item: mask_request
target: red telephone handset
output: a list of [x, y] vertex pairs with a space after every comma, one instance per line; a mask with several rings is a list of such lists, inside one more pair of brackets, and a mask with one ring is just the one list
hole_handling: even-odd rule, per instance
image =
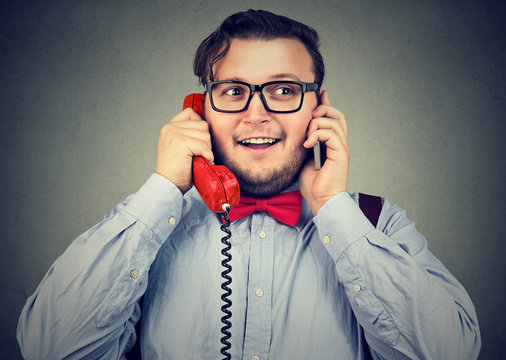
[[[240, 190], [238, 182], [235, 176], [224, 166], [210, 164], [208, 160], [200, 156], [194, 156], [192, 166], [193, 182], [197, 190], [205, 203], [211, 211], [219, 213], [227, 212], [226, 208], [227, 203], [230, 208], [238, 204], [240, 196]], [[186, 96], [183, 105], [183, 109], [191, 107], [199, 116], [204, 117], [204, 106], [205, 94], [195, 93]]]

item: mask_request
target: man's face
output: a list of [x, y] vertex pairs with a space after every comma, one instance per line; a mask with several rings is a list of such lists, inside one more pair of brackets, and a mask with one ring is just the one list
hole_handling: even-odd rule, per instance
[[[208, 93], [206, 97], [205, 116], [210, 127], [213, 141], [213, 151], [217, 162], [226, 165], [238, 179], [243, 193], [259, 196], [269, 196], [280, 192], [294, 181], [305, 159], [307, 151], [303, 146], [307, 127], [312, 118], [311, 113], [317, 105], [317, 95], [313, 92], [306, 92], [301, 110], [294, 113], [274, 113], [267, 111], [261, 101], [259, 93], [255, 93], [247, 109], [239, 113], [224, 113], [213, 111]], [[267, 41], [256, 39], [251, 40], [233, 39], [226, 56], [213, 67], [214, 80], [236, 80], [258, 85], [274, 80], [287, 80], [313, 82], [312, 60], [307, 50], [299, 40], [279, 38]]]

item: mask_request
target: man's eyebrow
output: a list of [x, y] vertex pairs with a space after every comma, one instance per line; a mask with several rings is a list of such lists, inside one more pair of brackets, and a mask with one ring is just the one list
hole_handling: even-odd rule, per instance
[[281, 74], [277, 74], [273, 76], [272, 75], [272, 79], [290, 79], [298, 81], [302, 81], [301, 80], [297, 75], [290, 73], [279, 73]]
[[[278, 80], [287, 80], [302, 81], [298, 76], [292, 73], [279, 73], [268, 77], [269, 81]], [[227, 77], [224, 79], [220, 79], [222, 80], [233, 81], [237, 81], [249, 83], [244, 78], [240, 77]]]

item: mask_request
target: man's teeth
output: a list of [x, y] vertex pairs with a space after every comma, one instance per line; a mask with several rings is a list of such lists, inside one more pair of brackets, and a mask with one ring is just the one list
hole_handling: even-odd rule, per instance
[[275, 142], [276, 142], [276, 140], [271, 138], [252, 138], [248, 139], [241, 141], [244, 144], [249, 144], [247, 143], [256, 144], [271, 144]]

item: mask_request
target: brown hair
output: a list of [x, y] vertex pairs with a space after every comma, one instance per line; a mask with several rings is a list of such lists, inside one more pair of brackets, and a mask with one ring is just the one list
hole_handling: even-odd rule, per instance
[[225, 19], [223, 23], [201, 43], [196, 52], [194, 63], [194, 74], [199, 78], [199, 82], [203, 85], [208, 81], [213, 81], [213, 76], [212, 67], [226, 55], [230, 45], [231, 39], [235, 38], [242, 39], [256, 39], [271, 40], [277, 38], [292, 38], [300, 40], [304, 45], [308, 51], [312, 59], [313, 66], [312, 70], [315, 76], [315, 82], [321, 87], [324, 77], [325, 72], [323, 59], [319, 51], [319, 38], [318, 34], [315, 30], [308, 26], [299, 22], [283, 16], [277, 15], [267, 11], [251, 9], [245, 12], [239, 12], [232, 15]]

